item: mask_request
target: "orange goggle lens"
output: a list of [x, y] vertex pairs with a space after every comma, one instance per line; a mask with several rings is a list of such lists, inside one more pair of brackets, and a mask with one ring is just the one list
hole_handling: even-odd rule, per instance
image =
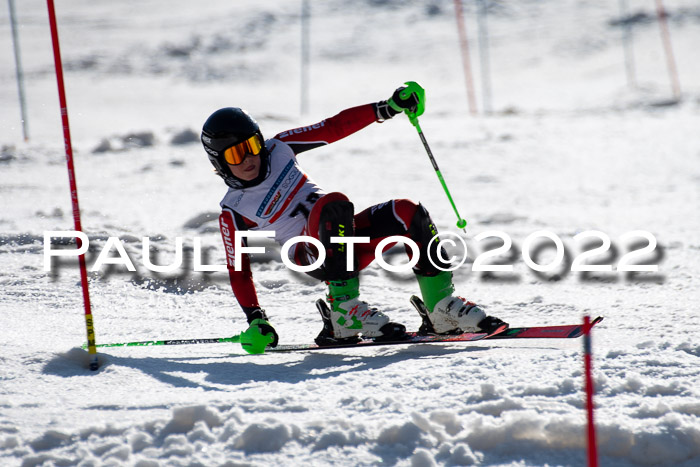
[[242, 164], [247, 154], [258, 155], [261, 151], [262, 147], [262, 143], [258, 135], [253, 135], [252, 137], [229, 148], [224, 151], [224, 157], [227, 163], [234, 165]]

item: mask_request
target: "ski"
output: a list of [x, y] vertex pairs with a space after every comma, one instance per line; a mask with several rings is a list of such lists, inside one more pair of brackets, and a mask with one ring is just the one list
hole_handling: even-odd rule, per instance
[[421, 335], [416, 332], [406, 332], [403, 339], [389, 340], [361, 339], [355, 342], [328, 344], [321, 345], [315, 344], [304, 344], [282, 345], [272, 348], [267, 348], [264, 353], [277, 352], [308, 351], [316, 350], [335, 349], [377, 346], [400, 345], [437, 343], [464, 342], [471, 342], [481, 340], [494, 335], [484, 333], [466, 333], [450, 335]]
[[[573, 324], [571, 325], [543, 326], [527, 327], [510, 328], [501, 333], [489, 337], [489, 339], [503, 339], [526, 338], [576, 338], [582, 336], [584, 332], [583, 324]], [[600, 316], [591, 321], [591, 327], [603, 320]]]
[[[484, 333], [466, 333], [451, 335], [438, 335], [434, 334], [424, 335], [414, 332], [406, 332], [406, 339], [386, 341], [367, 339], [352, 343], [322, 345], [312, 344], [279, 345], [274, 348], [268, 348], [265, 353], [278, 352], [311, 351], [315, 350], [336, 349], [389, 345], [412, 344], [431, 344], [465, 342], [472, 342], [482, 340], [505, 339], [538, 338], [577, 338], [583, 335], [583, 324], [574, 324], [570, 325], [540, 326], [511, 328], [504, 330], [499, 330], [491, 335]], [[603, 317], [598, 317], [591, 321], [591, 327], [603, 320]]]

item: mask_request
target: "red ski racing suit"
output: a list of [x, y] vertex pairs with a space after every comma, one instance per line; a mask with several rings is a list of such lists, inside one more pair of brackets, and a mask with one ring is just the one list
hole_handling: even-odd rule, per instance
[[[309, 227], [319, 223], [320, 207], [329, 202], [348, 199], [338, 192], [328, 194], [315, 184], [299, 165], [296, 156], [302, 152], [335, 142], [360, 130], [376, 121], [382, 121], [376, 104], [367, 104], [345, 110], [316, 124], [284, 131], [265, 141], [265, 146], [269, 154], [268, 174], [259, 184], [242, 188], [230, 188], [221, 202], [220, 228], [225, 247], [230, 280], [233, 291], [249, 322], [260, 317], [254, 313], [261, 311], [253, 280], [248, 254], [242, 254], [241, 271], [235, 271], [235, 231], [246, 230], [274, 231], [276, 241], [281, 245], [291, 238], [302, 235], [308, 235], [318, 238], [318, 231]], [[356, 271], [349, 271], [355, 273], [369, 265], [374, 259], [375, 246], [384, 238], [395, 235], [406, 236], [418, 243], [422, 250], [426, 249], [434, 229], [427, 213], [422, 206], [406, 199], [394, 199], [368, 208], [354, 215], [354, 236], [367, 237], [372, 241], [355, 245]], [[299, 265], [311, 264], [315, 260], [316, 250], [298, 242], [295, 248], [290, 249], [290, 260]], [[415, 269], [423, 274], [437, 273], [436, 269], [422, 255]], [[338, 280], [329, 276], [329, 271], [322, 268], [307, 274], [320, 280]]]

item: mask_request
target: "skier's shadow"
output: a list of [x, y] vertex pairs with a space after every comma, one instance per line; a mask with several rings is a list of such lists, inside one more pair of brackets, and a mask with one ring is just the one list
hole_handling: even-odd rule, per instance
[[[424, 358], [433, 358], [455, 354], [486, 350], [489, 347], [477, 347], [459, 348], [440, 345], [417, 344], [394, 351], [381, 350], [371, 355], [361, 355], [335, 350], [308, 352], [302, 359], [273, 363], [267, 360], [271, 355], [247, 356], [226, 356], [227, 361], [211, 362], [217, 357], [171, 358], [145, 357], [141, 358], [110, 355], [103, 354], [103, 368], [113, 365], [136, 369], [164, 383], [177, 387], [189, 387], [215, 391], [228, 391], [227, 386], [236, 387], [250, 383], [271, 382], [279, 382], [293, 384], [308, 381], [332, 378], [340, 375], [377, 370], [399, 362]], [[206, 374], [204, 381], [194, 376]], [[193, 375], [192, 379], [188, 378], [189, 374]]]

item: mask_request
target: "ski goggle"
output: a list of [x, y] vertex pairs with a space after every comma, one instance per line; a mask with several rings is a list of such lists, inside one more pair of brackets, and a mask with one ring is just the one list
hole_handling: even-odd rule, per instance
[[262, 142], [257, 134], [225, 150], [224, 155], [226, 162], [232, 165], [237, 165], [243, 162], [247, 154], [257, 155], [261, 152], [262, 146]]

